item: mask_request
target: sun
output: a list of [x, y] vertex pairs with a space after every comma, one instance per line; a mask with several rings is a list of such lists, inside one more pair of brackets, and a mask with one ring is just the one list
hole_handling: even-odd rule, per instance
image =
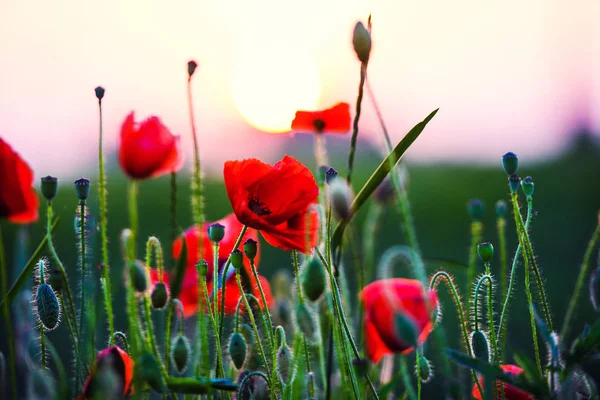
[[302, 54], [296, 49], [292, 49], [288, 46], [271, 46], [260, 49], [254, 48], [243, 53], [234, 73], [232, 81], [232, 94], [234, 102], [239, 112], [248, 123], [260, 130], [272, 133], [290, 132], [290, 126], [297, 110], [312, 110], [317, 107], [321, 90], [321, 79], [316, 61], [308, 53]]

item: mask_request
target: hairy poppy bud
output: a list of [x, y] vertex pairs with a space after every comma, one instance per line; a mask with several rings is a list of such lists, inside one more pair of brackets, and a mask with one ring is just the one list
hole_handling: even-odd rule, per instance
[[99, 86], [95, 88], [95, 93], [98, 100], [102, 100], [102, 97], [103, 99], [105, 93], [105, 89], [103, 87]]
[[430, 381], [433, 376], [433, 372], [430, 361], [422, 355], [419, 356], [418, 363], [414, 366], [417, 373], [417, 377], [420, 378], [422, 383], [426, 383]]
[[506, 174], [510, 176], [516, 174], [518, 167], [518, 158], [516, 154], [511, 152], [508, 152], [502, 156], [502, 164], [504, 171], [505, 169]]
[[485, 210], [483, 201], [480, 199], [474, 198], [476, 199], [471, 199], [467, 204], [467, 209], [468, 213], [472, 220], [479, 221], [483, 218], [484, 214], [484, 210]]
[[82, 201], [87, 199], [89, 195], [90, 189], [90, 180], [85, 178], [81, 178], [75, 181], [74, 180], [74, 185], [77, 197]]
[[151, 302], [154, 309], [160, 310], [164, 309], [168, 302], [169, 294], [166, 285], [162, 282], [157, 282], [151, 294]]
[[211, 241], [215, 243], [219, 243], [223, 238], [225, 233], [225, 227], [222, 225], [218, 223], [213, 223], [215, 224], [211, 224], [208, 228], [208, 235]]
[[281, 381], [286, 385], [290, 376], [292, 360], [292, 353], [288, 345], [284, 341], [277, 351], [277, 360], [276, 358], [277, 366], [277, 373]]
[[325, 172], [325, 176], [326, 182], [327, 184], [331, 184], [331, 182], [335, 180], [338, 175], [338, 172], [333, 168], [328, 168]]
[[509, 187], [511, 191], [513, 194], [517, 192], [520, 184], [520, 179], [518, 175], [514, 174], [509, 177]]
[[527, 176], [521, 181], [521, 185], [523, 192], [529, 200], [530, 197], [531, 198], [534, 192], [534, 184], [533, 180], [531, 176]]
[[208, 272], [208, 262], [205, 260], [201, 260], [196, 263], [196, 267], [198, 272], [200, 276], [206, 276], [206, 275]]
[[244, 252], [247, 258], [253, 261], [256, 256], [257, 252], [257, 241], [253, 240], [252, 238], [248, 238], [244, 243]]
[[141, 293], [145, 292], [148, 288], [148, 279], [145, 267], [141, 261], [137, 260], [128, 263], [130, 264], [128, 265], [131, 282], [134, 288], [137, 292]]
[[146, 382], [151, 388], [160, 393], [165, 393], [167, 389], [166, 383], [162, 374], [160, 368], [156, 359], [153, 354], [149, 353], [144, 353], [140, 359], [140, 366], [139, 370], [142, 380]]
[[490, 359], [489, 341], [486, 335], [481, 331], [477, 330], [472, 333], [470, 339], [470, 344], [472, 352], [475, 358], [479, 359], [488, 363]]
[[600, 305], [600, 267], [599, 267], [591, 273], [590, 284], [589, 288], [591, 301], [595, 311], [599, 311]]
[[55, 329], [58, 325], [60, 318], [60, 304], [54, 290], [47, 284], [43, 283], [38, 286], [36, 293], [36, 297], [37, 315], [44, 328], [49, 331]]
[[416, 347], [418, 343], [418, 336], [419, 332], [416, 326], [415, 322], [412, 317], [409, 316], [402, 312], [396, 312], [393, 320], [396, 336], [403, 342], [409, 345], [409, 347]]
[[504, 200], [501, 200], [497, 201], [495, 206], [496, 214], [497, 218], [503, 219], [507, 216], [508, 208], [507, 204]]
[[365, 27], [361, 21], [356, 23], [353, 34], [353, 46], [357, 56], [360, 61], [364, 64], [368, 64], [371, 48], [371, 37], [369, 31]]
[[330, 197], [333, 211], [339, 218], [343, 220], [348, 219], [351, 215], [351, 205], [353, 196], [352, 191], [346, 180], [342, 179], [335, 179], [330, 185]]
[[314, 342], [317, 338], [318, 333], [318, 329], [314, 314], [314, 313], [306, 304], [302, 303], [298, 303], [295, 309], [295, 315], [294, 322], [296, 326], [296, 329], [303, 333], [305, 337], [309, 343]]
[[494, 249], [492, 244], [488, 242], [483, 242], [485, 243], [479, 243], [477, 247], [477, 252], [481, 260], [485, 263], [489, 263], [493, 259], [494, 253]]
[[377, 186], [374, 192], [374, 199], [378, 202], [382, 204], [387, 204], [395, 200], [395, 196], [396, 192], [393, 181], [389, 175]]
[[247, 344], [245, 338], [242, 334], [238, 332], [234, 332], [230, 337], [228, 345], [228, 352], [231, 359], [236, 369], [241, 370], [245, 363], [247, 356]]
[[50, 176], [46, 176], [41, 178], [41, 189], [42, 193], [46, 199], [50, 202], [56, 195], [58, 190], [58, 178]]
[[237, 270], [241, 269], [243, 266], [243, 254], [242, 252], [238, 250], [234, 250], [230, 255], [231, 265]]
[[188, 341], [186, 337], [182, 335], [178, 335], [178, 336], [174, 338], [171, 348], [171, 358], [173, 365], [175, 365], [176, 369], [179, 374], [183, 374], [187, 368], [189, 358], [190, 350], [190, 346]]
[[188, 69], [188, 75], [191, 77], [194, 73], [198, 65], [194, 60], [190, 60], [187, 65]]
[[303, 291], [310, 300], [314, 302], [318, 300], [324, 292], [326, 287], [326, 278], [325, 269], [317, 257], [310, 257], [301, 272], [300, 283]]

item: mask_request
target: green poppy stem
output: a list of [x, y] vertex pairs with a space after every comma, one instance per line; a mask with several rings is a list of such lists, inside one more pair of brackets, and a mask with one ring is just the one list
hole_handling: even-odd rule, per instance
[[[13, 399], [17, 398], [16, 362], [14, 333], [13, 331], [9, 305], [9, 302], [5, 300], [2, 305], [3, 316], [5, 321], [8, 340], [8, 366], [10, 378], [12, 395]], [[2, 293], [7, 293], [8, 285], [8, 277], [4, 249], [2, 232], [0, 224], [0, 277], [2, 280]]]

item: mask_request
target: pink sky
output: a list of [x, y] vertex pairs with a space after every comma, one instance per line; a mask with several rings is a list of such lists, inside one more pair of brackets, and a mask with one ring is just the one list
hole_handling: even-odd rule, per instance
[[[496, 162], [501, 154], [510, 149], [523, 157], [542, 157], [560, 152], [573, 128], [582, 122], [600, 132], [600, 28], [595, 20], [600, 13], [598, 0], [582, 0], [575, 3], [557, 0], [485, 2], [473, 0], [436, 1], [282, 0], [173, 1], [145, 0], [106, 0], [99, 2], [75, 0], [34, 1], [28, 0], [1, 0], [0, 9], [0, 135], [28, 160], [38, 176], [49, 174], [75, 177], [79, 168], [90, 169], [97, 153], [97, 110], [93, 90], [96, 85], [105, 86], [105, 129], [107, 150], [114, 149], [119, 125], [131, 109], [141, 117], [157, 114], [172, 131], [181, 134], [186, 148], [191, 149], [185, 94], [186, 62], [194, 58], [200, 65], [194, 84], [197, 119], [205, 162], [219, 167], [224, 159], [254, 156], [270, 160], [281, 158], [283, 139], [256, 131], [241, 118], [234, 105], [231, 92], [232, 77], [241, 54], [253, 48], [277, 50], [282, 44], [307, 52], [316, 60], [323, 84], [319, 105], [325, 107], [339, 101], [355, 102], [360, 68], [351, 47], [351, 33], [355, 22], [372, 12], [374, 45], [368, 75], [394, 139], [399, 140], [407, 130], [438, 106], [441, 110], [408, 155], [414, 161], [471, 160]], [[361, 136], [374, 132], [373, 139], [379, 141], [376, 119], [367, 98], [361, 123]]]

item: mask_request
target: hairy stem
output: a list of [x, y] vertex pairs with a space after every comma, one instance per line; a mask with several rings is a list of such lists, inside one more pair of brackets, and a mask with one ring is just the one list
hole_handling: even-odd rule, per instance
[[361, 107], [364, 90], [364, 85], [366, 80], [367, 68], [366, 64], [361, 64], [360, 75], [360, 81], [358, 90], [358, 94], [356, 102], [356, 110], [355, 117], [353, 123], [353, 131], [351, 139], [351, 145], [349, 154], [348, 165], [348, 170], [347, 181], [350, 186], [351, 181], [354, 163], [358, 135], [359, 129], [359, 125], [358, 127], [361, 111]]
[[470, 290], [467, 289], [474, 283], [477, 272], [476, 264], [477, 258], [477, 245], [482, 241], [482, 236], [483, 226], [480, 221], [474, 220], [471, 224], [471, 242], [469, 254], [468, 271], [468, 276], [466, 284], [467, 285], [466, 300], [468, 305], [470, 298], [469, 300]]

